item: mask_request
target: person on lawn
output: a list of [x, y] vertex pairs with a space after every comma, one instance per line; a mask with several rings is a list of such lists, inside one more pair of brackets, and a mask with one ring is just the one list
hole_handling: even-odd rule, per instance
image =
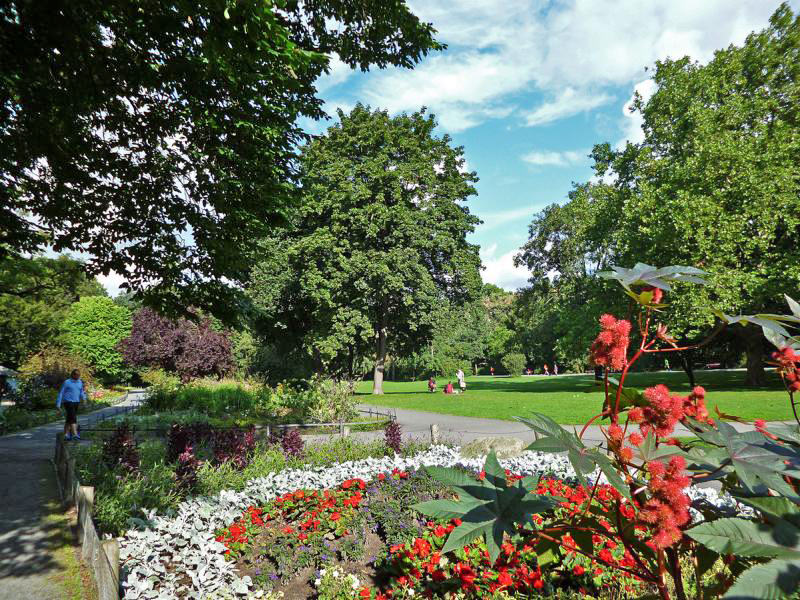
[[452, 382], [451, 381], [445, 386], [444, 390], [444, 394], [453, 394], [454, 390]]
[[492, 367], [490, 367], [490, 376], [494, 377], [494, 368]]
[[436, 381], [432, 375], [429, 379], [428, 384], [429, 392], [435, 392], [436, 390]]
[[77, 417], [78, 407], [81, 399], [86, 400], [86, 393], [84, 384], [80, 378], [79, 370], [72, 370], [70, 378], [64, 381], [59, 392], [56, 403], [56, 407], [60, 409], [65, 415], [65, 423], [64, 428], [65, 440], [81, 440], [77, 430]]
[[459, 386], [461, 393], [464, 393], [466, 389], [465, 376], [463, 371], [459, 368], [456, 374], [458, 380]]

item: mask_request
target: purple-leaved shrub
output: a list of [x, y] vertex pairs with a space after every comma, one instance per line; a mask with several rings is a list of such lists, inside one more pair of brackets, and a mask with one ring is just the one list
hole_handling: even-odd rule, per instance
[[402, 428], [398, 422], [392, 419], [385, 427], [384, 434], [385, 432], [385, 445], [396, 453], [400, 453], [402, 450]]
[[104, 463], [110, 468], [114, 468], [119, 465], [129, 473], [134, 473], [138, 472], [140, 464], [140, 459], [139, 454], [132, 431], [128, 423], [124, 422], [118, 425], [110, 437], [104, 442], [103, 447], [102, 455]]

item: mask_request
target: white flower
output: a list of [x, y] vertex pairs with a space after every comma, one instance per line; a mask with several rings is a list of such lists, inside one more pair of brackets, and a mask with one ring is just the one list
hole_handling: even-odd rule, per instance
[[339, 573], [338, 569], [333, 568], [332, 575], [334, 578], [338, 578], [340, 573]]
[[320, 576], [324, 576], [327, 572], [328, 571], [324, 568], [320, 570]]
[[321, 579], [317, 578], [314, 582], [315, 587], [320, 587], [321, 583]]
[[410, 597], [412, 597], [415, 595], [415, 591], [412, 589], [410, 587], [407, 591], [407, 595]]

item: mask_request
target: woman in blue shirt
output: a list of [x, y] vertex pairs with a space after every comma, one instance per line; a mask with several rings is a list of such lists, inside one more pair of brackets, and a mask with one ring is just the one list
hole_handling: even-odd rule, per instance
[[56, 406], [60, 409], [63, 402], [63, 410], [66, 414], [64, 430], [66, 441], [74, 439], [81, 440], [77, 430], [77, 415], [79, 403], [81, 399], [86, 399], [85, 387], [83, 383], [80, 379], [78, 370], [73, 370], [70, 378], [63, 383], [58, 395]]

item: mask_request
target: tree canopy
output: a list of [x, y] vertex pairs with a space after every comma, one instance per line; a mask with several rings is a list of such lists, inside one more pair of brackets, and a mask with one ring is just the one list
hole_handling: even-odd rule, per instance
[[380, 393], [387, 348], [407, 356], [429, 343], [437, 316], [447, 304], [459, 305], [477, 296], [480, 286], [478, 247], [467, 242], [466, 236], [479, 221], [463, 204], [474, 192], [475, 173], [465, 172], [461, 148], [451, 146], [449, 136], [434, 136], [435, 119], [423, 112], [394, 117], [359, 105], [349, 114], [339, 113], [340, 122], [305, 148], [301, 161], [303, 200], [284, 237], [265, 241], [264, 254], [267, 258], [254, 269], [249, 288], [254, 304], [259, 309], [262, 328], [272, 339], [291, 338], [325, 370], [353, 375], [358, 361], [368, 356], [375, 364], [375, 392]]
[[229, 298], [249, 267], [251, 243], [280, 221], [296, 194], [296, 147], [307, 138], [298, 124], [298, 117], [321, 118], [324, 114], [313, 82], [327, 70], [333, 53], [352, 68], [411, 66], [430, 50], [440, 49], [430, 25], [419, 21], [402, 0], [279, 0], [230, 2], [211, 0], [196, 2], [128, 0], [35, 2], [12, 0], [0, 6], [0, 193], [0, 258], [46, 248], [88, 253], [91, 273], [121, 273], [133, 290], [146, 291], [152, 303], [165, 306], [202, 306], [228, 315], [237, 307]]
[[[554, 272], [556, 286], [567, 293], [579, 281], [612, 264], [631, 266], [637, 262], [659, 265], [676, 264], [695, 266], [707, 271], [710, 285], [688, 287], [677, 296], [670, 325], [677, 334], [692, 337], [710, 328], [714, 321], [711, 306], [729, 313], [768, 312], [782, 304], [782, 293], [796, 294], [800, 273], [800, 181], [797, 177], [800, 143], [797, 133], [800, 116], [800, 21], [785, 4], [774, 13], [767, 29], [750, 35], [741, 47], [734, 46], [718, 51], [709, 63], [702, 65], [687, 58], [657, 62], [653, 76], [658, 89], [648, 101], [638, 98], [632, 107], [643, 116], [644, 142], [613, 151], [608, 144], [594, 147], [595, 171], [602, 181], [576, 186], [566, 205], [549, 207], [531, 225], [531, 238], [517, 259], [531, 267], [536, 280]], [[760, 328], [734, 326], [748, 354], [749, 382], [760, 383], [764, 350]]]
[[33, 258], [9, 257], [0, 260], [0, 342], [0, 365], [16, 368], [45, 345], [58, 345], [61, 341], [61, 324], [70, 306], [84, 296], [98, 296], [107, 293], [98, 281], [85, 275], [82, 263], [66, 256], [55, 258], [37, 257]]

